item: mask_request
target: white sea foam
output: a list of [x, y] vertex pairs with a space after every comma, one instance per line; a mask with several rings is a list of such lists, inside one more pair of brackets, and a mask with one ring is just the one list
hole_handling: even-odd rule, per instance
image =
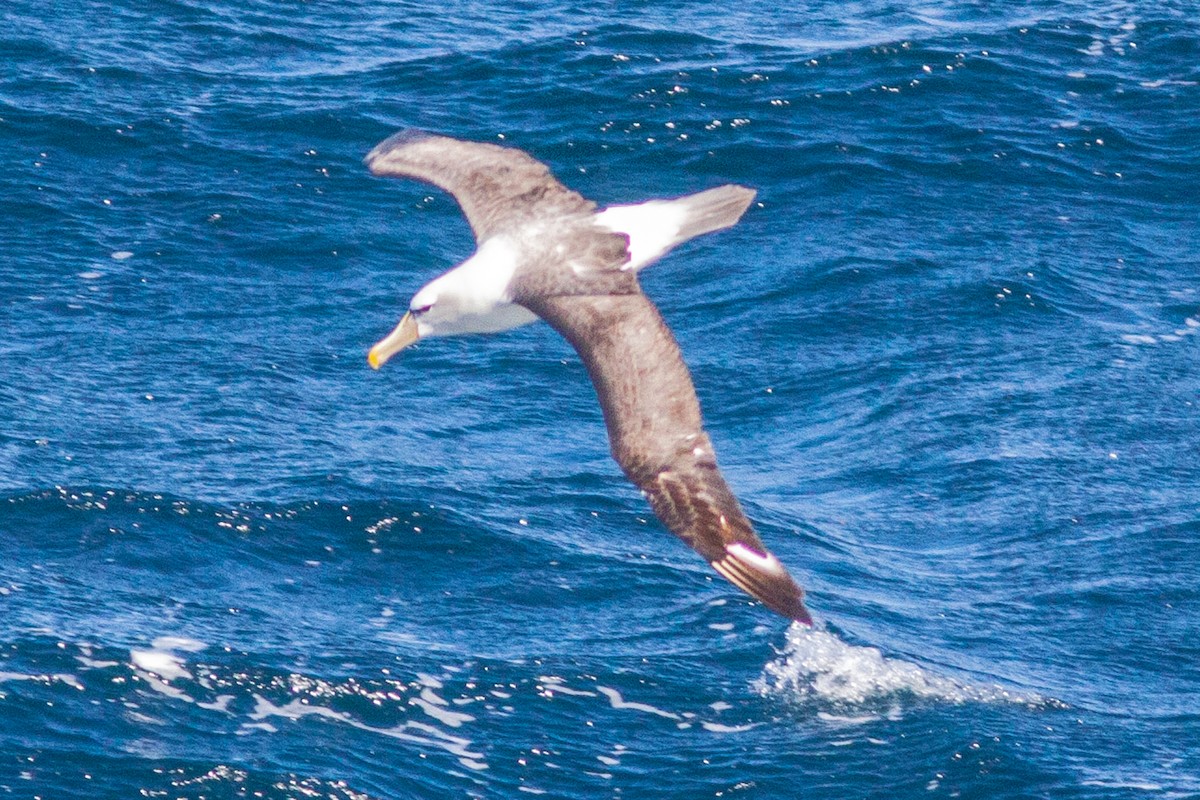
[[705, 721], [700, 722], [701, 727], [710, 732], [719, 733], [739, 733], [748, 731], [758, 726], [761, 723], [749, 723], [741, 725], [726, 725], [720, 723]]
[[86, 689], [77, 677], [69, 673], [47, 674], [29, 674], [13, 672], [0, 671], [0, 683], [8, 681], [29, 681], [48, 684], [56, 682], [65, 684], [82, 692]]
[[436, 694], [433, 689], [426, 687], [421, 692], [419, 697], [410, 699], [409, 703], [422, 709], [425, 713], [452, 728], [457, 728], [465, 723], [474, 721], [475, 717], [468, 714], [453, 711], [448, 708], [448, 701]]
[[132, 664], [137, 668], [167, 681], [182, 678], [192, 678], [191, 674], [184, 665], [184, 660], [173, 654], [160, 650], [150, 650], [132, 649], [130, 655]]
[[[423, 746], [437, 747], [457, 757], [462, 765], [472, 770], [488, 770], [484, 755], [471, 749], [471, 740], [448, 732], [437, 725], [411, 720], [389, 727], [369, 725], [350, 714], [321, 704], [319, 699], [349, 694], [371, 697], [379, 705], [385, 700], [403, 702], [403, 694], [386, 688], [376, 691], [364, 690], [359, 683], [339, 684], [292, 673], [283, 681], [294, 698], [278, 705], [259, 692], [251, 692], [256, 706], [239, 728], [239, 736], [262, 731], [273, 733], [279, 730], [273, 722], [278, 718], [297, 720], [310, 716], [316, 716], [365, 731]], [[182, 654], [201, 652], [209, 647], [206, 643], [187, 637], [163, 636], [154, 639], [149, 648], [131, 650], [129, 663], [148, 688], [166, 696], [216, 713], [240, 715], [235, 694], [221, 694], [205, 700], [190, 693], [198, 689], [212, 689], [211, 677], [196, 679]], [[408, 705], [417, 708], [446, 728], [457, 729], [475, 720], [474, 716], [453, 710], [450, 702], [438, 692], [444, 688], [444, 682], [433, 674], [419, 673], [410, 688], [419, 688], [419, 696], [408, 698]], [[0, 671], [0, 681], [11, 675]], [[144, 723], [155, 723], [151, 717], [145, 717]], [[445, 667], [452, 673], [457, 668]]]
[[152, 643], [152, 647], [159, 650], [177, 650], [187, 652], [199, 652], [207, 648], [208, 644], [189, 637], [169, 636], [162, 636], [154, 639]]
[[609, 699], [612, 708], [621, 710], [625, 709], [638, 711], [671, 719], [680, 719], [679, 715], [648, 704], [625, 700], [619, 691], [610, 687], [596, 686], [597, 690]]
[[208, 646], [204, 643], [187, 637], [163, 636], [154, 639], [150, 649], [134, 649], [130, 651], [130, 661], [135, 668], [143, 672], [168, 682], [177, 679], [189, 679], [193, 677], [186, 667], [184, 659], [177, 655], [172, 651], [181, 651], [189, 653], [200, 652]]
[[548, 698], [552, 698], [556, 694], [585, 697], [595, 697], [598, 693], [591, 691], [571, 688], [565, 685], [565, 679], [558, 676], [539, 676], [539, 695]]
[[450, 734], [434, 726], [412, 721], [385, 728], [372, 726], [358, 720], [346, 713], [294, 699], [283, 705], [277, 705], [255, 692], [256, 707], [249, 717], [257, 724], [247, 724], [242, 727], [252, 729], [275, 729], [266, 720], [275, 717], [296, 720], [309, 716], [317, 716], [361, 730], [420, 745], [440, 748], [457, 757], [460, 763], [473, 770], [483, 770], [488, 768], [484, 755], [471, 749], [472, 743], [470, 739]]
[[954, 703], [1016, 703], [1034, 705], [1060, 705], [1054, 701], [1035, 695], [1014, 691], [998, 685], [975, 685], [935, 674], [913, 663], [885, 656], [876, 648], [849, 644], [829, 632], [795, 624], [788, 630], [786, 646], [777, 659], [767, 664], [755, 685], [761, 694], [798, 701], [811, 701], [831, 707], [839, 713], [822, 712], [822, 716], [832, 722], [855, 724], [901, 713], [900, 702], [908, 697]]

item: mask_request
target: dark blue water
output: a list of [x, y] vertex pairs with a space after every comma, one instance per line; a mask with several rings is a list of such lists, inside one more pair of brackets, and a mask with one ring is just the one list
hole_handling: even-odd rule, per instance
[[[392, 798], [509, 797], [1097, 798], [1200, 797], [1200, 27], [1193, 4], [1139, 2], [738, 4], [641, 3], [337, 4], [7, 0], [0, 13], [0, 795], [18, 798]], [[430, 187], [371, 178], [359, 161], [377, 141], [406, 125], [518, 146], [549, 162], [566, 183], [605, 204], [676, 195], [731, 181], [758, 188], [760, 202], [735, 229], [691, 243], [643, 274], [688, 357], [725, 472], [765, 539], [809, 591], [818, 630], [796, 630], [749, 601], [663, 530], [608, 457], [599, 410], [575, 353], [543, 325], [488, 338], [426, 342], [374, 374], [364, 352], [395, 324], [414, 290], [474, 249], [454, 202]]]

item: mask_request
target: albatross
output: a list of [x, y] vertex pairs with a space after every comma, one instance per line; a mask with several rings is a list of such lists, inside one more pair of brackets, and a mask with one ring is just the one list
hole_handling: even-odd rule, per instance
[[647, 498], [658, 519], [733, 584], [785, 618], [812, 625], [801, 590], [778, 558], [764, 546], [720, 472], [691, 378], [675, 338], [654, 305], [641, 290], [636, 274], [685, 240], [735, 225], [756, 196], [753, 189], [730, 184], [678, 198], [601, 208], [556, 180], [546, 165], [515, 148], [403, 130], [378, 144], [364, 160], [373, 175], [419, 180], [452, 194], [472, 229], [477, 247], [475, 254], [419, 289], [396, 328], [369, 350], [368, 361], [375, 370], [417, 340], [441, 336], [500, 332], [543, 319], [572, 345], [585, 364], [602, 408], [614, 460]]

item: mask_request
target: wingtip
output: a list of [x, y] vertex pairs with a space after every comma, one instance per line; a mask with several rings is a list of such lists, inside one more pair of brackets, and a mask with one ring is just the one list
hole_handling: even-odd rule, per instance
[[814, 627], [814, 620], [804, 604], [802, 598], [802, 592], [797, 588], [798, 593], [792, 596], [777, 598], [758, 597], [758, 599], [769, 609], [782, 616], [810, 627]]
[[760, 601], [769, 609], [782, 616], [810, 627], [814, 627], [815, 623], [810, 613], [804, 604], [802, 598], [802, 591], [797, 588], [797, 595], [775, 598], [759, 597]]
[[815, 624], [803, 601], [803, 591], [776, 557], [768, 551], [760, 551], [742, 542], [733, 542], [725, 546], [725, 557], [712, 561], [712, 566], [721, 574], [737, 586], [761, 602], [769, 609], [780, 615], [811, 627]]
[[800, 602], [797, 609], [794, 610], [792, 614], [787, 615], [792, 619], [809, 627], [815, 627], [815, 623], [811, 615], [805, 606]]
[[430, 133], [418, 128], [404, 128], [389, 136], [374, 147], [364, 158], [363, 162], [373, 174], [380, 174], [375, 165], [390, 152], [398, 148], [410, 145], [416, 142], [435, 137]]

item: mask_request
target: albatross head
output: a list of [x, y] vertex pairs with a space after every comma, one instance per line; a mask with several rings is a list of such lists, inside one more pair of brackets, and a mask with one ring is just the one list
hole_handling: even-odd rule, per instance
[[393, 356], [420, 339], [474, 333], [491, 333], [506, 330], [535, 321], [537, 317], [525, 308], [511, 302], [508, 289], [516, 266], [516, 254], [512, 247], [498, 238], [488, 240], [471, 258], [430, 282], [414, 295], [409, 305], [409, 310], [391, 333], [372, 347], [367, 359], [373, 368], [378, 369]]

